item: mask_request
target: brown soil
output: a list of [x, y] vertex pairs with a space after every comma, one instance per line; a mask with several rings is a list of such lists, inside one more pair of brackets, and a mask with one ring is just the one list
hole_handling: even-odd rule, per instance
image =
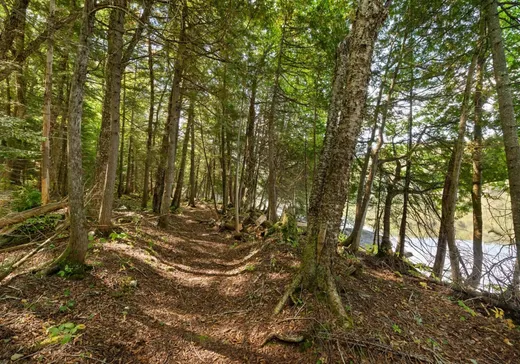
[[[41, 278], [21, 270], [0, 285], [0, 362], [12, 360], [51, 363], [321, 363], [520, 363], [520, 331], [503, 318], [496, 318], [487, 306], [490, 317], [476, 300], [465, 301], [475, 312], [460, 305], [448, 288], [398, 274], [389, 269], [376, 266], [371, 257], [364, 258], [364, 270], [354, 277], [341, 277], [343, 259], [337, 261], [338, 285], [344, 302], [353, 318], [354, 328], [346, 331], [337, 328], [330, 313], [323, 309], [322, 296], [313, 299], [307, 294], [298, 293], [280, 316], [272, 317], [272, 311], [298, 266], [297, 251], [273, 239], [238, 242], [229, 234], [219, 232], [208, 223], [213, 216], [209, 209], [199, 207], [171, 217], [170, 227], [167, 231], [156, 228], [156, 216], [128, 212], [118, 214], [121, 232], [104, 242], [97, 238], [93, 240], [88, 259], [93, 268], [84, 280], [74, 281], [56, 276]], [[50, 337], [47, 329], [67, 322], [84, 325], [67, 344], [42, 342]], [[57, 246], [42, 253], [26, 266], [33, 266], [59, 253], [65, 243], [63, 239]], [[289, 343], [272, 340], [274, 333], [300, 335], [306, 339], [301, 343]], [[26, 253], [20, 252], [0, 255], [0, 261]]]

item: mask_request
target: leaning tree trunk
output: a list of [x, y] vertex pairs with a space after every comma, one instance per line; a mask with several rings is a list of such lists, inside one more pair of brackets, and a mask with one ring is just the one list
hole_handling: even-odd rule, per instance
[[[358, 206], [359, 198], [356, 204], [356, 214], [354, 226], [352, 233], [344, 244], [349, 247], [350, 251], [355, 253], [359, 249], [361, 236], [368, 208], [374, 180], [379, 166], [379, 154], [384, 142], [384, 132], [389, 112], [391, 108], [392, 98], [400, 67], [400, 59], [394, 70], [382, 113], [381, 125], [379, 127], [378, 140], [374, 149], [371, 145], [367, 151], [371, 161], [370, 168], [366, 181], [362, 179], [364, 185], [362, 197]], [[376, 112], [372, 141], [374, 140], [374, 136], [377, 123], [378, 112]], [[403, 50], [406, 39], [405, 34], [402, 44], [401, 50]], [[361, 172], [366, 174], [367, 167]], [[363, 167], [367, 166], [367, 162]], [[380, 87], [383, 88], [383, 83]]]
[[[495, 0], [486, 0], [486, 19], [493, 58], [493, 65], [498, 98], [499, 112], [499, 117], [503, 136], [508, 174], [513, 224], [517, 253], [515, 269], [520, 269], [520, 163], [520, 146], [518, 140], [518, 126], [516, 120], [512, 95], [505, 54], [503, 37], [498, 14], [498, 2]], [[515, 291], [518, 290], [520, 282], [516, 278], [513, 282]], [[517, 273], [514, 277], [518, 277]]]
[[485, 35], [485, 21], [481, 18], [480, 36], [481, 36], [479, 53], [477, 64], [476, 83], [474, 97], [474, 130], [472, 150], [472, 163], [473, 167], [472, 182], [472, 198], [473, 220], [473, 257], [472, 272], [465, 282], [469, 285], [474, 288], [478, 287], [482, 276], [483, 256], [482, 242], [483, 234], [482, 203], [482, 161], [483, 139], [482, 131], [483, 123], [482, 118], [484, 98], [482, 93], [483, 87], [486, 58]]
[[444, 184], [441, 213], [441, 223], [439, 231], [438, 247], [433, 268], [433, 273], [438, 278], [442, 278], [444, 266], [444, 262], [446, 250], [446, 245], [448, 246], [451, 269], [451, 280], [456, 284], [460, 284], [462, 279], [460, 269], [460, 256], [455, 239], [455, 213], [461, 165], [464, 148], [464, 140], [467, 120], [469, 113], [469, 103], [473, 81], [473, 77], [476, 61], [476, 53], [473, 57], [468, 71], [461, 110], [458, 133], [452, 152]]
[[47, 45], [46, 64], [44, 101], [43, 120], [43, 131], [42, 154], [41, 177], [41, 201], [42, 205], [49, 203], [50, 199], [50, 153], [51, 117], [52, 95], [52, 75], [53, 53], [53, 26], [55, 7], [55, 0], [49, 0], [49, 15], [47, 28], [49, 33]]
[[168, 137], [169, 141], [167, 155], [167, 166], [164, 178], [164, 187], [161, 198], [160, 211], [159, 226], [163, 227], [167, 227], [168, 223], [168, 215], [172, 199], [172, 192], [175, 173], [175, 165], [178, 130], [181, 108], [181, 84], [183, 71], [186, 46], [186, 36], [187, 6], [186, 1], [183, 6], [180, 32], [178, 53], [174, 69], [174, 75], [172, 89], [172, 96], [171, 103], [172, 111], [169, 115], [169, 124]]
[[95, 0], [85, 0], [83, 11], [83, 20], [79, 38], [75, 69], [71, 85], [69, 108], [68, 143], [68, 181], [70, 224], [70, 237], [67, 247], [60, 257], [54, 262], [53, 266], [63, 267], [67, 266], [74, 271], [82, 273], [84, 269], [84, 265], [88, 244], [84, 206], [83, 170], [82, 165], [81, 134], [82, 112], [89, 54], [89, 40], [93, 27], [95, 14], [94, 10]]
[[348, 318], [336, 288], [332, 270], [332, 258], [336, 248], [340, 225], [348, 188], [348, 179], [357, 140], [361, 130], [370, 74], [370, 70], [374, 46], [379, 29], [387, 15], [389, 2], [384, 5], [381, 1], [369, 0], [361, 0], [358, 5], [355, 18], [350, 32], [340, 48], [333, 86], [333, 90], [326, 131], [324, 146], [312, 189], [308, 220], [307, 239], [305, 243], [300, 274], [296, 277], [274, 311], [279, 312], [292, 291], [302, 283], [307, 288], [317, 287], [327, 292], [330, 304], [335, 312], [343, 319]]

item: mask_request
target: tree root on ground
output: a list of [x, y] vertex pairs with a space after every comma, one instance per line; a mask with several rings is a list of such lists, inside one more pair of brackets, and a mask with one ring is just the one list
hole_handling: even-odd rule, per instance
[[[327, 294], [329, 304], [334, 313], [339, 316], [341, 323], [344, 328], [351, 328], [353, 324], [352, 319], [347, 313], [344, 307], [336, 286], [332, 272], [327, 268], [323, 273], [322, 271], [323, 276], [321, 280], [322, 283], [320, 288]], [[303, 275], [300, 271], [295, 277], [291, 283], [287, 288], [284, 294], [277, 304], [274, 310], [274, 315], [279, 314], [288, 300], [295, 291], [303, 282]], [[349, 275], [356, 271], [354, 268]]]
[[265, 346], [266, 344], [272, 340], [277, 340], [282, 342], [291, 343], [300, 343], [304, 341], [305, 339], [302, 335], [278, 333], [275, 332], [268, 335], [261, 345], [261, 347]]
[[303, 277], [302, 273], [298, 273], [286, 290], [286, 291], [282, 297], [277, 304], [274, 310], [274, 314], [276, 315], [280, 313], [290, 296], [291, 296], [302, 282], [303, 281]]

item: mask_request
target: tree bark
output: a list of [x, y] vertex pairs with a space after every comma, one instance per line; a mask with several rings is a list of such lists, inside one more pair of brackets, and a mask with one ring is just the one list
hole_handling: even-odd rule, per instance
[[55, 0], [49, 0], [49, 13], [48, 22], [49, 36], [47, 44], [45, 83], [43, 119], [43, 131], [42, 135], [44, 139], [42, 143], [42, 154], [41, 177], [41, 199], [42, 205], [49, 203], [50, 199], [50, 154], [51, 118], [52, 96], [52, 77], [53, 55], [53, 25], [55, 9]]
[[[195, 167], [195, 124], [194, 119], [190, 125], [190, 142], [191, 146], [190, 155], [190, 175], [189, 180], [190, 186], [188, 199], [189, 201], [189, 206], [194, 207], [196, 206], [195, 199], [197, 191], [197, 181], [198, 167], [199, 166]], [[193, 99], [192, 101], [193, 105], [195, 102]], [[193, 107], [194, 109], [194, 104]]]
[[70, 226], [70, 238], [66, 249], [54, 263], [59, 266], [68, 266], [74, 270], [83, 271], [85, 258], [88, 246], [88, 242], [85, 224], [83, 177], [81, 141], [81, 132], [82, 112], [90, 44], [89, 40], [93, 27], [95, 14], [94, 10], [95, 0], [85, 0], [82, 25], [79, 38], [76, 63], [71, 86], [69, 111], [68, 140], [68, 179]]
[[[491, 45], [493, 60], [493, 66], [497, 90], [499, 110], [499, 117], [503, 136], [508, 174], [514, 234], [514, 239], [517, 251], [516, 263], [515, 267], [517, 270], [520, 266], [520, 153], [520, 146], [518, 140], [518, 128], [516, 120], [510, 82], [505, 54], [503, 37], [498, 14], [498, 4], [496, 0], [486, 0], [486, 20], [488, 28], [488, 34]], [[513, 282], [515, 292], [518, 291], [520, 282], [516, 278]]]
[[455, 214], [461, 165], [464, 148], [464, 140], [467, 121], [469, 113], [469, 103], [473, 80], [473, 76], [477, 57], [475, 52], [468, 70], [462, 105], [457, 138], [454, 144], [445, 180], [443, 191], [441, 221], [439, 232], [438, 246], [433, 269], [433, 273], [438, 278], [442, 278], [443, 273], [446, 245], [448, 245], [451, 270], [451, 279], [456, 284], [460, 284], [462, 279], [460, 269], [460, 256], [455, 239]]
[[388, 183], [383, 215], [383, 233], [380, 247], [378, 251], [378, 256], [388, 256], [392, 254], [392, 244], [390, 239], [391, 235], [391, 221], [392, 203], [394, 198], [398, 193], [398, 184], [401, 179], [401, 165], [399, 160], [397, 159], [394, 179]]
[[280, 90], [280, 78], [282, 70], [282, 59], [287, 23], [287, 15], [286, 15], [283, 23], [277, 58], [277, 63], [270, 107], [268, 115], [268, 172], [267, 188], [268, 196], [268, 219], [274, 224], [277, 220], [277, 196], [276, 181], [277, 177], [276, 162], [276, 152], [277, 144], [275, 119], [276, 115], [276, 110], [278, 105], [278, 101]]
[[483, 123], [482, 117], [483, 111], [484, 98], [482, 94], [486, 59], [485, 34], [486, 25], [484, 19], [481, 19], [480, 32], [480, 48], [477, 62], [476, 79], [476, 83], [474, 97], [474, 127], [472, 151], [472, 164], [473, 168], [472, 175], [472, 198], [473, 220], [473, 257], [472, 272], [465, 282], [470, 286], [474, 288], [478, 288], [482, 276], [483, 256], [482, 240], [483, 236], [482, 201], [482, 165], [483, 135], [482, 131]]
[[323, 150], [312, 189], [307, 235], [303, 253], [301, 273], [293, 282], [293, 286], [298, 286], [300, 281], [307, 287], [317, 286], [326, 291], [333, 310], [343, 318], [348, 318], [338, 295], [332, 273], [332, 256], [335, 252], [341, 219], [348, 188], [348, 180], [356, 143], [361, 129], [370, 74], [370, 69], [374, 45], [379, 29], [387, 14], [389, 2], [385, 5], [380, 1], [360, 0], [350, 33], [340, 46], [338, 53], [339, 59], [337, 64]]
[[[367, 153], [361, 173], [366, 174], [368, 167], [368, 156], [370, 159], [370, 169], [367, 178], [362, 177], [360, 183], [363, 183], [358, 191], [362, 197], [357, 199], [356, 206], [356, 213], [354, 226], [351, 234], [344, 245], [349, 246], [349, 250], [354, 253], [358, 251], [360, 244], [360, 240], [372, 191], [373, 184], [379, 165], [379, 154], [384, 142], [384, 132], [388, 116], [391, 106], [393, 93], [399, 72], [401, 59], [399, 61], [394, 70], [391, 82], [387, 94], [382, 113], [381, 125], [377, 128], [377, 120], [379, 115], [381, 91], [384, 87], [385, 76], [381, 84], [381, 89], [378, 98], [374, 120], [374, 125], [370, 142], [367, 148]], [[378, 140], [375, 148], [372, 148], [372, 144], [375, 138], [376, 129], [379, 129], [378, 136]], [[403, 51], [406, 40], [406, 33], [402, 42], [401, 51]]]
[[142, 209], [146, 209], [148, 204], [149, 194], [149, 180], [150, 170], [152, 159], [153, 126], [154, 114], [154, 104], [155, 96], [154, 83], [155, 85], [154, 78], [152, 43], [151, 35], [149, 35], [148, 40], [148, 64], [150, 83], [150, 105], [148, 119], [147, 135], [146, 152], [146, 156], [144, 174], [143, 193], [141, 205]]
[[122, 63], [123, 49], [123, 42], [126, 0], [112, 0], [116, 8], [111, 10], [109, 23], [108, 46], [108, 54], [106, 70], [110, 84], [106, 88], [105, 99], [109, 99], [104, 106], [108, 106], [108, 110], [103, 112], [109, 119], [109, 123], [106, 127], [111, 131], [107, 139], [102, 141], [108, 143], [108, 149], [100, 144], [99, 147], [103, 152], [108, 151], [106, 159], [105, 171], [100, 172], [97, 178], [104, 176], [101, 205], [99, 212], [99, 224], [101, 229], [107, 230], [111, 228], [111, 221], [114, 198], [114, 192], [117, 169], [117, 163], [119, 143], [120, 121], [120, 103], [122, 75], [124, 68]]
[[174, 210], [180, 207], [181, 201], [182, 191], [184, 184], [184, 177], [186, 166], [187, 153], [189, 141], [190, 141], [192, 125], [194, 121], [194, 103], [191, 98], [188, 113], [188, 120], [187, 120], [185, 136], [183, 142], [181, 157], [181, 162], [179, 167], [179, 171], [176, 186], [172, 203], [172, 207]]
[[186, 47], [186, 25], [188, 8], [185, 1], [183, 4], [180, 35], [178, 52], [175, 64], [172, 91], [172, 96], [171, 103], [172, 111], [169, 115], [169, 124], [168, 137], [169, 141], [167, 155], [167, 166], [164, 178], [164, 187], [161, 200], [160, 211], [159, 226], [165, 228], [168, 224], [168, 216], [172, 198], [173, 183], [175, 175], [175, 166], [176, 152], [178, 133], [178, 128], [182, 102], [181, 99], [181, 84], [183, 72]]
[[244, 184], [243, 198], [244, 202], [243, 207], [246, 212], [254, 206], [253, 199], [253, 190], [255, 183], [254, 179], [256, 164], [255, 143], [256, 145], [255, 134], [256, 113], [255, 109], [256, 103], [257, 85], [258, 83], [256, 74], [252, 82], [247, 124], [246, 131], [245, 159]]

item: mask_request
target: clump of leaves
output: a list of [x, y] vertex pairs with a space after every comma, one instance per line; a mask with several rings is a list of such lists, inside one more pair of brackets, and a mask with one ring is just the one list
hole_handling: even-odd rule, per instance
[[251, 272], [255, 270], [256, 268], [257, 267], [253, 264], [247, 264], [245, 268], [245, 270]]
[[77, 336], [78, 331], [85, 329], [85, 324], [75, 324], [71, 322], [67, 322], [58, 326], [54, 326], [50, 327], [46, 330], [48, 337], [39, 344], [46, 345], [58, 343], [63, 344], [69, 343], [73, 338]]
[[472, 316], [476, 316], [476, 315], [475, 311], [466, 305], [463, 300], [458, 300], [458, 305], [462, 308], [468, 313]]
[[39, 206], [41, 203], [41, 194], [39, 190], [33, 187], [21, 186], [14, 194], [14, 198], [11, 203], [11, 207], [15, 210], [21, 212], [19, 211], [23, 211]]
[[74, 307], [76, 302], [73, 300], [69, 300], [64, 304], [59, 306], [59, 311], [63, 313], [66, 312], [70, 310]]
[[394, 323], [392, 326], [392, 328], [394, 332], [399, 334], [402, 333], [402, 329], [396, 324]]
[[128, 236], [129, 235], [123, 232], [119, 233], [115, 232], [112, 232], [109, 236], [109, 238], [113, 241], [127, 238]]

